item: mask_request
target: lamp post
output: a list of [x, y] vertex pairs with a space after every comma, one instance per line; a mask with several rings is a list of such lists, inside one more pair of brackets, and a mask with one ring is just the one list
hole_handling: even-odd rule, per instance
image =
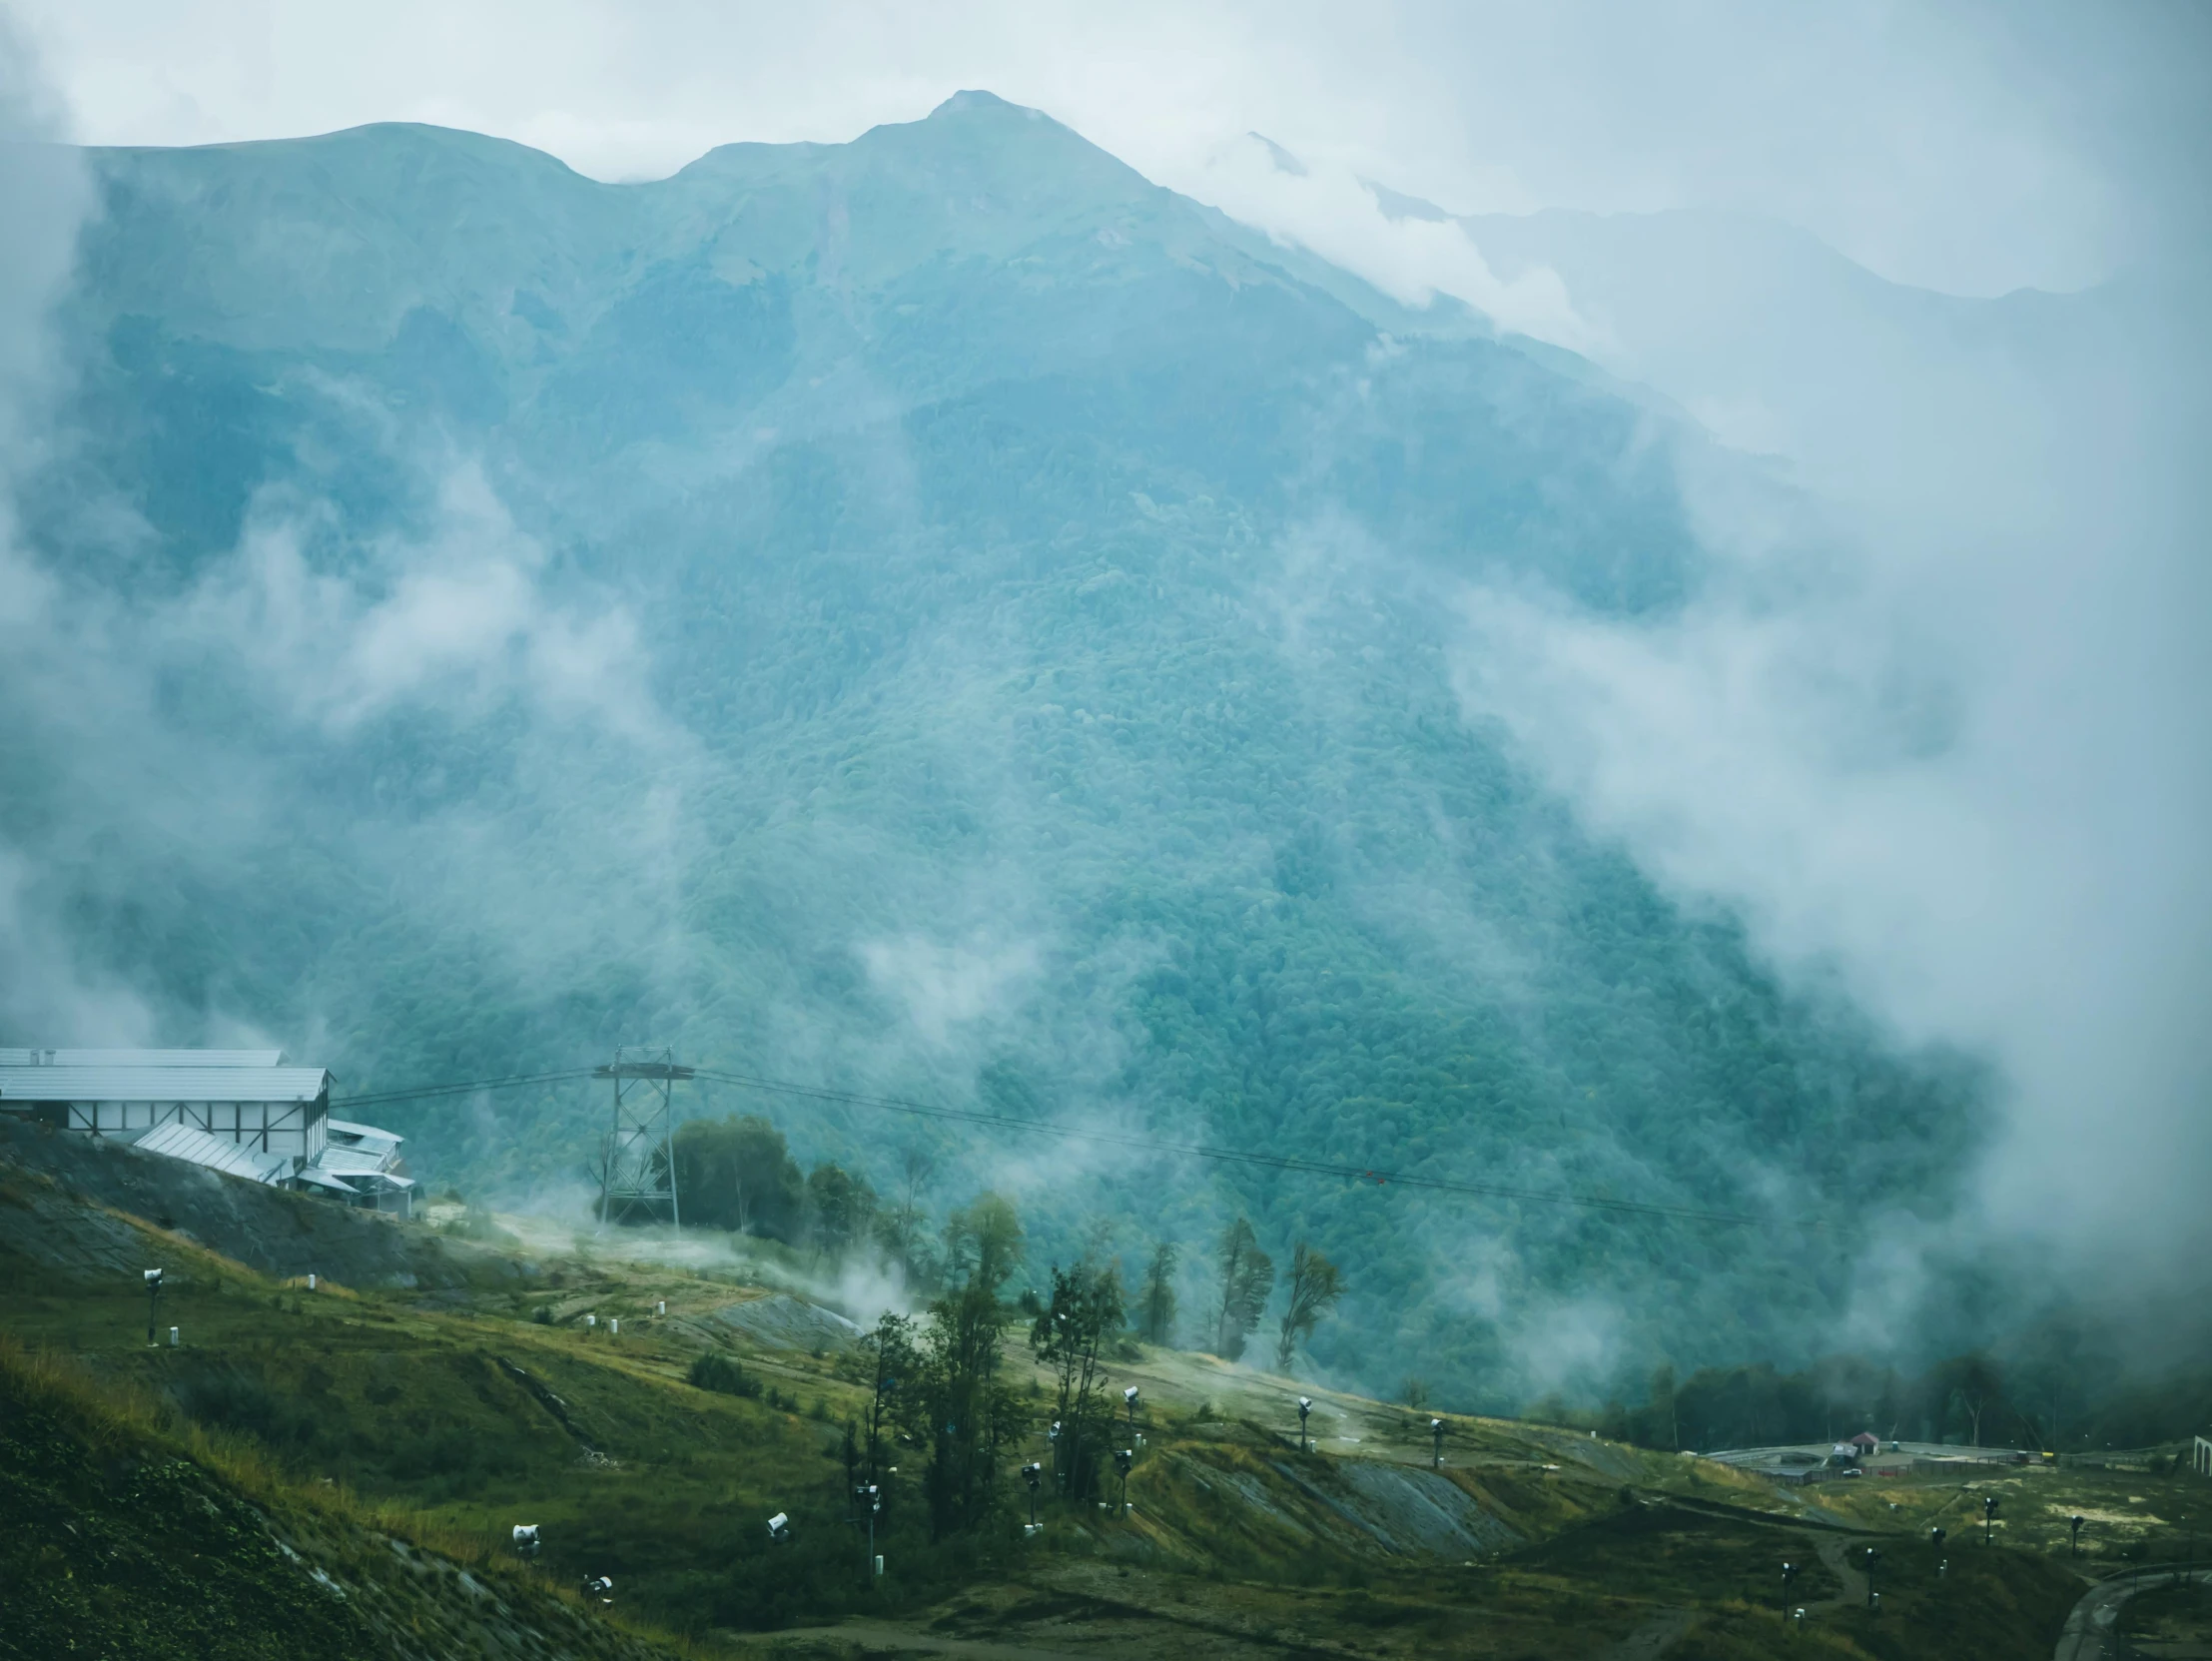
[[1993, 1494], [1986, 1494], [1983, 1501], [1985, 1532], [1984, 1544], [1987, 1546], [1993, 1543], [1993, 1519], [1999, 1508], [1999, 1497]]
[[1782, 1605], [1786, 1618], [1790, 1608], [1791, 1591], [1794, 1582], [1800, 1572], [1798, 1565], [1786, 1560], [1782, 1565]]
[[1038, 1493], [1042, 1477], [1042, 1464], [1033, 1461], [1025, 1464], [1020, 1471], [1029, 1490], [1031, 1515], [1028, 1531], [1032, 1536], [1038, 1531], [1037, 1510]]
[[1301, 1452], [1310, 1452], [1310, 1446], [1307, 1430], [1307, 1423], [1312, 1404], [1310, 1398], [1301, 1395], [1297, 1399], [1297, 1408], [1300, 1420]]
[[1440, 1417], [1432, 1417], [1430, 1424], [1432, 1439], [1432, 1469], [1441, 1469], [1441, 1445], [1444, 1433], [1445, 1423]]
[[1121, 1482], [1121, 1512], [1125, 1516], [1128, 1510], [1127, 1491], [1128, 1478], [1133, 1459], [1133, 1449], [1122, 1448], [1114, 1451], [1114, 1462]]
[[2070, 1534], [2070, 1556], [2078, 1558], [2078, 1539], [2085, 1520], [2081, 1515], [2075, 1514], [2068, 1518]]
[[1139, 1396], [1138, 1386], [1130, 1385], [1123, 1390], [1127, 1414], [1130, 1444], [1132, 1451], [1137, 1442], [1135, 1417]]
[[1867, 1579], [1867, 1609], [1873, 1610], [1878, 1608], [1878, 1593], [1875, 1587], [1875, 1577], [1881, 1554], [1873, 1547], [1869, 1546], [1864, 1549], [1864, 1560]]
[[865, 1511], [868, 1532], [867, 1555], [864, 1569], [873, 1577], [876, 1556], [874, 1546], [876, 1519], [882, 1505], [880, 1489], [875, 1483], [855, 1485], [854, 1496], [857, 1504]]
[[1055, 1485], [1066, 1492], [1067, 1486], [1058, 1455], [1058, 1443], [1062, 1435], [1062, 1422], [1056, 1420], [1051, 1423], [1047, 1433], [1052, 1455]]
[[1928, 1536], [1931, 1546], [1939, 1553], [1944, 1540], [1946, 1536], [1945, 1531], [1940, 1525], [1930, 1525]]
[[149, 1304], [148, 1347], [157, 1346], [158, 1302], [163, 1280], [163, 1269], [155, 1267], [144, 1270], [144, 1279], [150, 1300]]

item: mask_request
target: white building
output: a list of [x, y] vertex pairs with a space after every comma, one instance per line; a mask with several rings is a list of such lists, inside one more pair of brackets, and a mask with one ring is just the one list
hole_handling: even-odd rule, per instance
[[327, 1121], [327, 1145], [318, 1159], [300, 1173], [303, 1188], [336, 1181], [359, 1197], [352, 1203], [405, 1217], [411, 1215], [412, 1179], [404, 1175], [399, 1151], [404, 1139], [374, 1127], [333, 1119]]
[[134, 1142], [161, 1126], [181, 1125], [260, 1153], [311, 1162], [324, 1151], [332, 1077], [325, 1069], [284, 1066], [281, 1052], [63, 1051], [0, 1051], [0, 1112], [65, 1128]]
[[373, 1127], [329, 1118], [330, 1072], [293, 1066], [281, 1051], [0, 1049], [0, 1114], [118, 1140], [252, 1181], [276, 1184], [350, 1205], [407, 1216], [411, 1209], [411, 1182], [398, 1155], [403, 1139]]

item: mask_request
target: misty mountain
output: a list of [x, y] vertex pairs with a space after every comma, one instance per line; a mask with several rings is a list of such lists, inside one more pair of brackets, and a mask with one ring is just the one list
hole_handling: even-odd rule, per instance
[[1561, 280], [1590, 336], [1590, 355], [1624, 380], [1663, 393], [1722, 441], [1748, 452], [1789, 457], [1801, 484], [1861, 510], [1905, 496], [1917, 507], [1960, 491], [1960, 462], [2080, 447], [2081, 433], [2052, 428], [2051, 411], [2110, 403], [2119, 361], [2143, 350], [2148, 279], [2139, 273], [2072, 296], [2025, 289], [1991, 300], [1960, 297], [1887, 281], [1797, 227], [1755, 215], [1711, 210], [1600, 214], [1554, 209], [1526, 215], [1459, 215], [1372, 182], [1367, 186], [1386, 220], [1456, 224], [1503, 283], [1546, 272]]
[[[1445, 304], [1419, 312], [1146, 181], [1044, 116], [974, 93], [845, 145], [725, 146], [660, 183], [600, 185], [517, 145], [419, 126], [195, 150], [91, 152], [98, 194], [60, 326], [54, 437], [19, 484], [21, 530], [53, 582], [52, 626], [12, 632], [0, 792], [9, 927], [41, 964], [44, 1043], [263, 1032], [363, 1091], [587, 1063], [646, 1039], [742, 1072], [1457, 1180], [1756, 1216], [1752, 1230], [981, 1140], [850, 1110], [706, 1095], [693, 1111], [772, 1111], [804, 1159], [837, 1158], [890, 1187], [905, 1143], [933, 1148], [941, 1207], [997, 1185], [1021, 1204], [1036, 1265], [1072, 1254], [1102, 1219], [1128, 1254], [1179, 1239], [1196, 1308], [1209, 1240], [1241, 1209], [1271, 1251], [1307, 1235], [1343, 1266], [1349, 1293], [1312, 1341], [1321, 1368], [1384, 1388], [1412, 1372], [1466, 1401], [1603, 1384], [1656, 1363], [1817, 1354], [1853, 1307], [1868, 1205], [1941, 1219], [1986, 1128], [1986, 1082], [1964, 1058], [1902, 1052], [1841, 998], [1778, 984], [1725, 913], [1685, 910], [1537, 782], [1460, 693], [1472, 585], [1607, 618], [1663, 614], [1697, 594], [1704, 570], [1684, 469], [1788, 502], [1767, 473], [1588, 366]], [[379, 1109], [433, 1181], [575, 1205], [603, 1099], [568, 1088]]]

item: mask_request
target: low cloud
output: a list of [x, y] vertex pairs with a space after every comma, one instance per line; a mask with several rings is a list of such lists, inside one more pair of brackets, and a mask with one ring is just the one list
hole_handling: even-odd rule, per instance
[[[519, 530], [475, 463], [450, 464], [437, 486], [434, 522], [421, 539], [385, 534], [352, 548], [343, 518], [328, 503], [298, 501], [290, 490], [266, 490], [250, 515], [240, 548], [199, 584], [173, 624], [178, 636], [213, 649], [256, 678], [287, 688], [288, 710], [340, 736], [393, 710], [414, 705], [479, 716], [502, 698], [525, 697], [552, 718], [588, 718], [634, 740], [662, 735], [645, 687], [646, 669], [633, 620], [622, 606], [556, 602], [540, 586], [546, 557], [541, 545]], [[350, 556], [316, 560], [317, 548]]]
[[[2199, 1277], [2212, 1231], [2201, 1195], [2212, 1157], [2212, 1044], [2200, 1012], [2212, 1001], [2212, 681], [2194, 637], [2212, 596], [2184, 525], [2202, 492], [2177, 437], [2205, 431], [2203, 396], [2157, 363], [2147, 341], [2191, 338], [2161, 309], [2131, 306], [2094, 364], [2094, 399], [2055, 375], [2031, 419], [1964, 420], [1912, 468], [1861, 476], [1852, 497], [1811, 501], [1798, 524], [1762, 525], [1716, 496], [1696, 497], [1716, 568], [1695, 602], [1657, 618], [1600, 618], [1539, 589], [1489, 584], [1465, 590], [1455, 680], [1470, 717], [1502, 727], [1520, 754], [1674, 893], [1740, 911], [1757, 946], [1792, 979], [1841, 984], [1905, 1046], [1946, 1045], [1992, 1059], [2001, 1071], [2001, 1132], [1973, 1177], [1985, 1246], [2023, 1235], [2059, 1244], [2084, 1279], [2127, 1265], [2150, 1279]], [[2106, 429], [2146, 435], [2120, 458]], [[1948, 472], [1949, 499], [1926, 488], [1933, 471]]]
[[1043, 959], [1038, 942], [1027, 940], [1002, 941], [980, 935], [960, 942], [939, 942], [917, 935], [864, 942], [858, 952], [874, 986], [900, 1009], [916, 1035], [931, 1048], [943, 1049], [985, 1023], [1005, 1024], [1022, 1011], [1035, 990]]
[[1178, 187], [1282, 242], [1298, 245], [1365, 280], [1400, 303], [1417, 309], [1431, 306], [1440, 295], [1457, 299], [1491, 319], [1499, 328], [1579, 351], [1596, 345], [1596, 333], [1577, 313], [1562, 281], [1550, 269], [1529, 268], [1508, 281], [1498, 278], [1462, 226], [1452, 220], [1387, 213], [1376, 189], [1340, 164], [1303, 162], [1255, 133], [1218, 149], [1196, 175], [1178, 180]]

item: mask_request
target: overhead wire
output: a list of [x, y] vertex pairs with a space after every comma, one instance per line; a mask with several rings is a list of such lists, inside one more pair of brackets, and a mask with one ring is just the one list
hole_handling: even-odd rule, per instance
[[351, 1109], [447, 1096], [469, 1094], [477, 1091], [543, 1083], [563, 1082], [593, 1077], [597, 1070], [587, 1067], [527, 1075], [508, 1076], [494, 1079], [456, 1082], [362, 1094], [332, 1100], [331, 1107]]
[[1390, 1186], [1495, 1199], [1507, 1199], [1741, 1227], [1758, 1227], [1763, 1220], [1743, 1215], [1585, 1195], [1429, 1177], [1299, 1157], [1189, 1143], [918, 1103], [900, 1098], [880, 1097], [696, 1068], [695, 1077], [771, 1093], [1005, 1130], [1013, 1130], [1133, 1150], [1343, 1179], [1381, 1187]]
[[[695, 1078], [764, 1093], [1006, 1131], [1026, 1133], [1140, 1152], [1325, 1177], [1371, 1185], [1574, 1208], [1732, 1227], [1759, 1227], [1765, 1220], [1740, 1214], [1575, 1193], [1418, 1175], [1317, 1159], [1177, 1141], [950, 1107], [710, 1069], [693, 1068]], [[331, 1104], [348, 1109], [467, 1094], [477, 1091], [579, 1080], [598, 1076], [598, 1069], [588, 1067], [486, 1080], [459, 1082], [357, 1095]], [[1800, 1219], [1801, 1226], [1818, 1229], [1818, 1223]]]

